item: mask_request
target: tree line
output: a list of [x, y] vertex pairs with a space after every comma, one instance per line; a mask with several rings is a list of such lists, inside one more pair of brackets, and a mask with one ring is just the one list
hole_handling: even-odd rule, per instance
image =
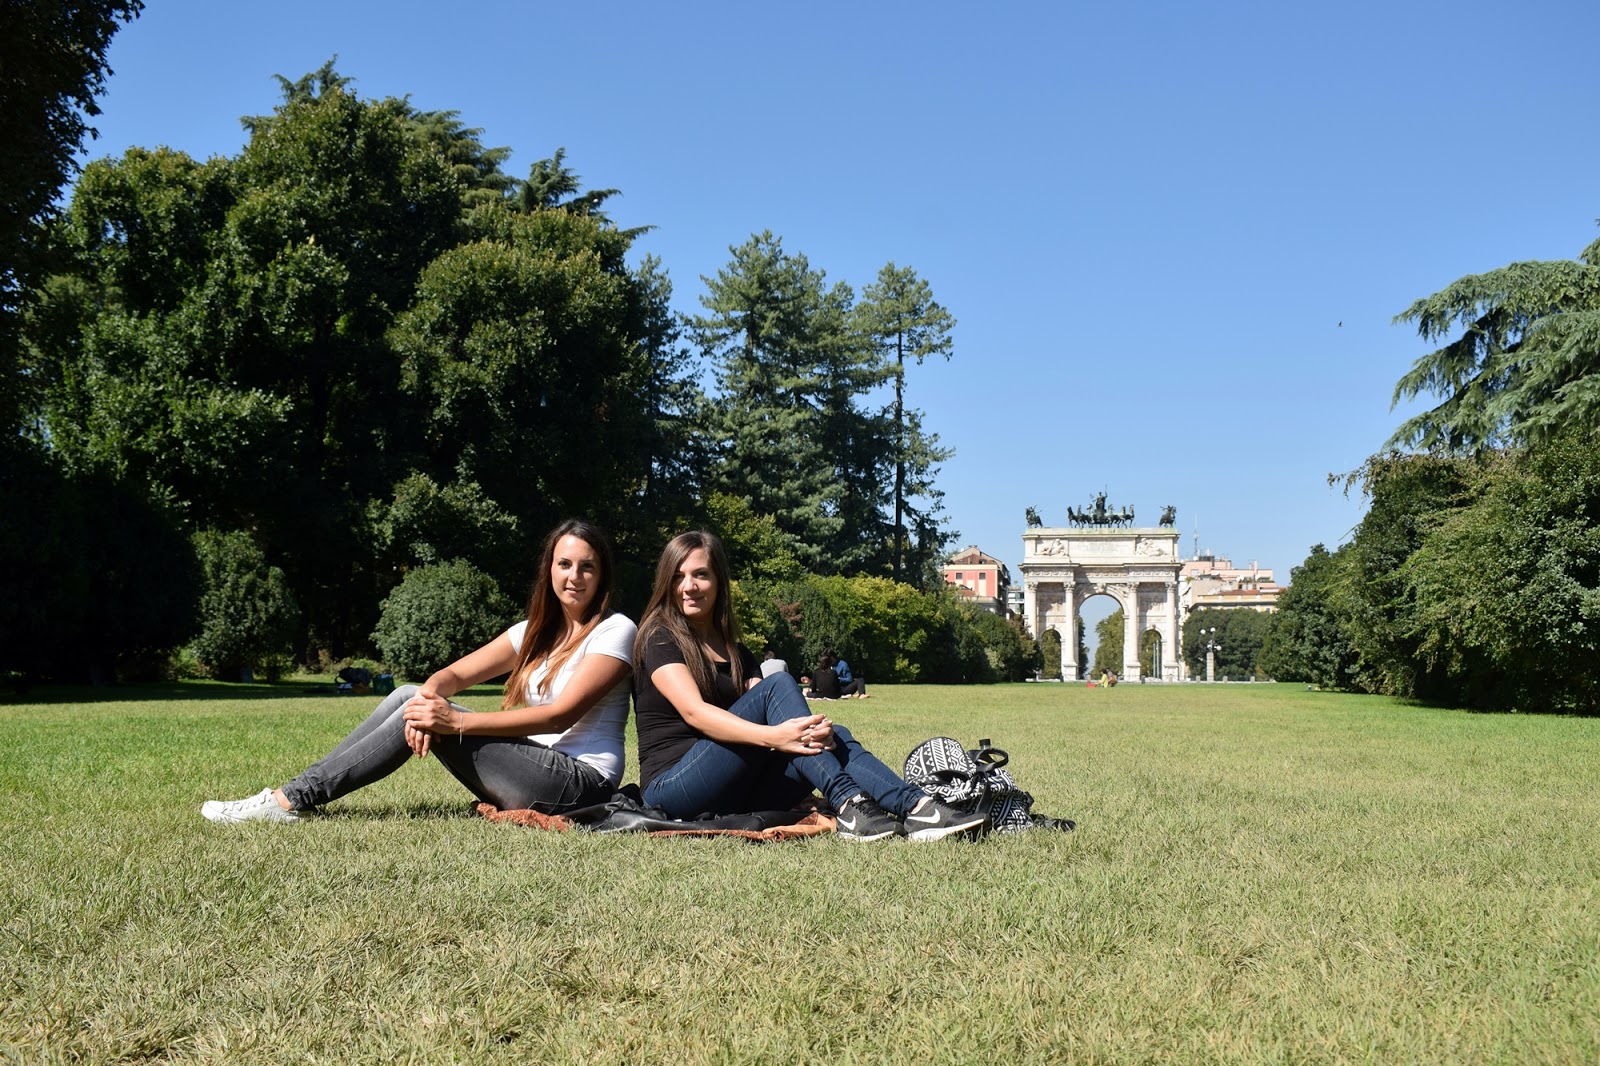
[[1432, 396], [1438, 403], [1400, 425], [1385, 450], [1342, 479], [1347, 489], [1364, 493], [1370, 508], [1348, 542], [1331, 552], [1319, 544], [1293, 573], [1260, 651], [1262, 669], [1280, 679], [1486, 710], [1600, 713], [1600, 241], [1594, 241], [1574, 260], [1518, 263], [1461, 279], [1396, 316], [1442, 346], [1418, 359], [1396, 386], [1395, 401]]
[[[1263, 678], [1495, 711], [1600, 713], [1600, 239], [1571, 260], [1521, 262], [1459, 279], [1439, 292], [1417, 300], [1395, 318], [1440, 347], [1418, 358], [1394, 388], [1394, 402], [1430, 397], [1434, 404], [1406, 421], [1358, 470], [1329, 480], [1365, 497], [1368, 509], [1348, 541], [1331, 552], [1319, 543], [1297, 568], [1271, 616], [1235, 610], [1196, 610], [1185, 621], [1182, 650], [1191, 677], [1204, 675], [1201, 630], [1216, 627], [1218, 676]], [[1121, 613], [1102, 621], [1096, 671], [1122, 661]], [[1059, 644], [1046, 640], [1046, 663], [1055, 663]]]
[[[611, 220], [615, 189], [586, 189], [560, 149], [517, 180], [501, 169], [511, 150], [486, 145], [455, 111], [423, 111], [406, 99], [361, 99], [332, 63], [295, 81], [279, 77], [284, 99], [268, 114], [243, 119], [249, 140], [236, 156], [199, 161], [175, 150], [137, 148], [84, 166], [62, 211], [37, 210], [4, 325], [16, 335], [0, 506], [31, 519], [5, 526], [8, 585], [0, 668], [15, 677], [133, 677], [161, 673], [179, 647], [216, 676], [383, 653], [382, 639], [418, 647], [419, 602], [451, 582], [499, 608], [526, 595], [536, 540], [563, 515], [586, 515], [614, 532], [625, 610], [643, 603], [655, 551], [675, 531], [695, 524], [716, 528], [766, 603], [799, 603], [801, 578], [872, 577], [935, 596], [950, 531], [935, 478], [949, 452], [906, 399], [907, 366], [952, 355], [954, 319], [914, 270], [889, 262], [858, 293], [764, 231], [736, 246], [699, 298], [702, 314], [676, 315], [670, 274], [655, 257], [629, 258], [641, 233]], [[799, 642], [799, 624], [753, 636]], [[1016, 639], [995, 633], [1007, 663]], [[967, 611], [963, 627], [989, 632]]]

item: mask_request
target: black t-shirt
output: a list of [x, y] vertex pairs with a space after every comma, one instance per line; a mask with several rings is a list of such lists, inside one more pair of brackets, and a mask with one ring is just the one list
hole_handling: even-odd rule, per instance
[[[643, 651], [643, 661], [634, 665], [635, 716], [638, 739], [641, 790], [648, 788], [655, 777], [673, 766], [703, 735], [689, 725], [666, 697], [659, 692], [653, 681], [654, 671], [667, 664], [686, 664], [681, 651], [664, 630], [657, 628], [648, 638]], [[735, 685], [729, 662], [714, 663], [716, 670], [714, 692], [708, 702], [727, 710], [744, 692]], [[742, 644], [735, 644], [732, 651], [739, 656], [746, 683], [762, 678], [754, 655]]]

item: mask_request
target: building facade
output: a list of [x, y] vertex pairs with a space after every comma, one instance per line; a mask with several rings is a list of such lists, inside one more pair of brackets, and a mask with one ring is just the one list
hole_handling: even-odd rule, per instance
[[1247, 609], [1271, 614], [1284, 588], [1274, 582], [1272, 569], [1255, 566], [1235, 567], [1230, 559], [1210, 554], [1200, 554], [1184, 562], [1180, 573], [1183, 589], [1184, 614], [1200, 608], [1225, 609]]
[[1009, 617], [1011, 594], [1011, 575], [1005, 564], [998, 559], [983, 552], [975, 546], [970, 546], [951, 556], [942, 569], [945, 583], [954, 588], [958, 596], [978, 607], [1004, 617]]

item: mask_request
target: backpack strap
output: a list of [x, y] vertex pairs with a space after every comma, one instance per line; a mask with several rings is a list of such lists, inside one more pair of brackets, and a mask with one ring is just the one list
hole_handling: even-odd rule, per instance
[[980, 739], [978, 747], [967, 753], [970, 759], [982, 770], [998, 769], [1006, 765], [1009, 760], [1009, 754], [1004, 750], [993, 747], [990, 738]]

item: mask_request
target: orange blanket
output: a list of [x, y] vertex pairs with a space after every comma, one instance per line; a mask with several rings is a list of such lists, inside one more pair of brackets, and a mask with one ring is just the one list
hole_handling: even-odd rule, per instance
[[[735, 837], [758, 843], [778, 841], [833, 832], [837, 826], [833, 816], [812, 812], [794, 824], [771, 827], [760, 831], [731, 829], [695, 828], [693, 822], [684, 822], [684, 829], [654, 830], [648, 834], [654, 836], [720, 837]], [[573, 822], [559, 815], [548, 815], [529, 809], [501, 810], [488, 803], [478, 803], [474, 809], [480, 815], [492, 821], [507, 822], [525, 827], [553, 831], [567, 831], [573, 828]]]

